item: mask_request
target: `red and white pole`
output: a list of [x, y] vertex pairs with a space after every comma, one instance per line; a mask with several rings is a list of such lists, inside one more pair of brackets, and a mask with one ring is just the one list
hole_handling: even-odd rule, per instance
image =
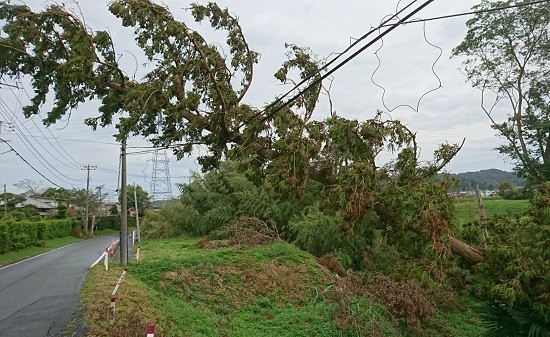
[[147, 328], [147, 333], [146, 337], [154, 337], [154, 326], [152, 325], [148, 325]]
[[115, 304], [116, 298], [115, 296], [111, 296], [111, 309], [110, 324], [113, 325], [114, 325], [115, 319]]

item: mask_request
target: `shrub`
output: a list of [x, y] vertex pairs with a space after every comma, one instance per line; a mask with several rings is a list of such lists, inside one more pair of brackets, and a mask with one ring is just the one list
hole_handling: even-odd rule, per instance
[[168, 237], [173, 237], [185, 234], [188, 235], [200, 235], [203, 221], [198, 212], [193, 206], [185, 204], [178, 200], [164, 204], [158, 212], [148, 212], [143, 219], [141, 229], [144, 235], [151, 238]]
[[44, 240], [71, 235], [73, 229], [78, 226], [78, 222], [70, 219], [52, 219], [48, 220], [35, 221], [29, 220], [19, 221], [11, 220], [0, 222], [0, 254], [12, 251], [20, 250], [30, 246], [43, 244]]
[[95, 226], [95, 229], [100, 230], [111, 229], [116, 230], [120, 230], [120, 216], [117, 214], [110, 214], [112, 215], [103, 216], [99, 218]]
[[316, 256], [321, 256], [333, 252], [342, 245], [342, 234], [341, 225], [343, 222], [343, 216], [339, 214], [331, 215], [327, 215], [320, 209], [320, 205], [317, 203], [305, 209], [300, 217], [290, 222], [296, 234], [296, 238], [294, 242], [298, 247]]

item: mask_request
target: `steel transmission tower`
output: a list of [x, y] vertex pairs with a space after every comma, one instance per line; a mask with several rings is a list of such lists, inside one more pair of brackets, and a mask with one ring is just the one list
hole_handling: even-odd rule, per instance
[[153, 156], [153, 169], [151, 182], [150, 187], [150, 196], [152, 201], [167, 200], [172, 199], [171, 182], [169, 168], [169, 162], [166, 149], [155, 149]]

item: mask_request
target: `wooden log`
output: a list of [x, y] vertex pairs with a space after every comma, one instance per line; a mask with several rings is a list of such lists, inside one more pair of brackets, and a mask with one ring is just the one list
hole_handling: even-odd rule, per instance
[[477, 249], [453, 237], [449, 237], [449, 241], [452, 251], [457, 254], [469, 261], [475, 264], [482, 262], [485, 259], [481, 252]]

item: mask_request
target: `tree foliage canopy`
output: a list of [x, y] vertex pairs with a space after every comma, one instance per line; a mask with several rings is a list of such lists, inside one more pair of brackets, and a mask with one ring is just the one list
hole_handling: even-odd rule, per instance
[[[145, 210], [151, 206], [151, 201], [148, 192], [143, 189], [140, 185], [127, 185], [127, 204], [129, 208], [135, 208], [135, 204], [134, 193], [135, 193], [137, 200], [137, 205], [139, 216], [143, 216], [145, 214]], [[120, 195], [119, 198], [120, 200]]]
[[[145, 53], [150, 71], [139, 81], [124, 73], [117, 61], [117, 52], [110, 34], [105, 31], [94, 32], [75, 14], [60, 5], [51, 5], [41, 12], [34, 12], [25, 5], [12, 5], [6, 2], [0, 3], [0, 20], [5, 22], [0, 40], [0, 51], [3, 61], [0, 66], [0, 75], [12, 77], [31, 76], [35, 95], [24, 111], [26, 117], [39, 112], [40, 106], [53, 96], [54, 105], [44, 122], [49, 125], [88, 99], [101, 99], [100, 115], [86, 121], [94, 128], [111, 124], [116, 115], [125, 112], [118, 125], [120, 138], [132, 133], [150, 137], [155, 143], [167, 146], [177, 142], [180, 153], [190, 153], [194, 144], [207, 145], [215, 158], [219, 158], [226, 144], [237, 140], [239, 125], [253, 112], [239, 104], [250, 86], [254, 65], [260, 55], [250, 50], [236, 19], [213, 3], [206, 5], [192, 5], [190, 11], [197, 22], [208, 21], [214, 29], [226, 31], [230, 57], [224, 57], [224, 51], [215, 45], [208, 43], [198, 32], [191, 29], [184, 23], [176, 20], [165, 7], [146, 0], [120, 0], [110, 3], [110, 12], [120, 19], [123, 26], [134, 28], [135, 42]], [[232, 80], [236, 77], [242, 78], [237, 86]]]
[[[398, 121], [382, 119], [382, 112], [365, 121], [349, 120], [330, 113], [331, 117], [323, 121], [312, 119], [323, 85], [319, 83], [321, 62], [306, 48], [288, 44], [287, 60], [275, 74], [275, 78], [283, 83], [295, 83], [291, 76], [296, 75], [312, 88], [286, 107], [277, 101], [262, 112], [242, 102], [251, 84], [254, 65], [260, 56], [250, 48], [236, 18], [214, 3], [203, 5], [193, 4], [189, 11], [195, 22], [208, 22], [212, 28], [226, 33], [227, 55], [220, 45], [208, 41], [197, 31], [172, 16], [168, 9], [149, 0], [115, 0], [108, 6], [111, 13], [120, 19], [123, 26], [134, 28], [135, 42], [148, 59], [147, 72], [140, 81], [124, 73], [117, 60], [118, 54], [109, 32], [91, 30], [82, 19], [61, 5], [51, 5], [37, 13], [26, 6], [0, 3], [0, 20], [5, 21], [0, 39], [0, 53], [5, 56], [0, 66], [0, 75], [9, 77], [30, 76], [36, 94], [24, 111], [27, 116], [37, 113], [48, 98], [54, 97], [53, 107], [44, 122], [52, 123], [88, 99], [101, 99], [100, 114], [86, 121], [94, 128], [110, 124], [118, 117], [119, 138], [132, 134], [140, 134], [151, 139], [155, 144], [174, 148], [178, 155], [190, 154], [199, 143], [210, 151], [199, 159], [205, 171], [217, 167], [223, 157], [236, 161], [256, 184], [263, 179], [282, 197], [303, 198], [309, 185], [316, 184], [327, 193], [328, 202], [325, 211], [333, 215], [340, 211], [350, 232], [362, 232], [363, 222], [375, 213], [380, 215], [394, 233], [408, 230], [426, 238], [439, 246], [439, 238], [445, 234], [445, 222], [437, 219], [450, 217], [443, 188], [431, 188], [430, 178], [456, 154], [460, 146], [444, 144], [434, 154], [434, 161], [423, 165], [419, 163], [415, 134]], [[384, 167], [378, 163], [380, 152], [391, 152], [395, 160]], [[415, 201], [408, 192], [416, 188], [423, 197]]]
[[[546, 2], [525, 5], [529, 1], [517, 0], [495, 1], [484, 0], [472, 9], [479, 12], [467, 22], [468, 31], [464, 39], [453, 51], [453, 56], [465, 55], [464, 69], [472, 85], [482, 90], [482, 108], [490, 120], [493, 127], [508, 143], [498, 148], [500, 152], [512, 158], [517, 164], [516, 168], [521, 175], [535, 182], [550, 180], [550, 98], [549, 94], [550, 82], [550, 38], [549, 34], [550, 16], [550, 4]], [[497, 117], [498, 105], [502, 101], [508, 104], [507, 120], [503, 122]], [[496, 100], [491, 104], [485, 102], [485, 92], [491, 92], [496, 95]], [[493, 10], [512, 5], [521, 6], [505, 10]]]

